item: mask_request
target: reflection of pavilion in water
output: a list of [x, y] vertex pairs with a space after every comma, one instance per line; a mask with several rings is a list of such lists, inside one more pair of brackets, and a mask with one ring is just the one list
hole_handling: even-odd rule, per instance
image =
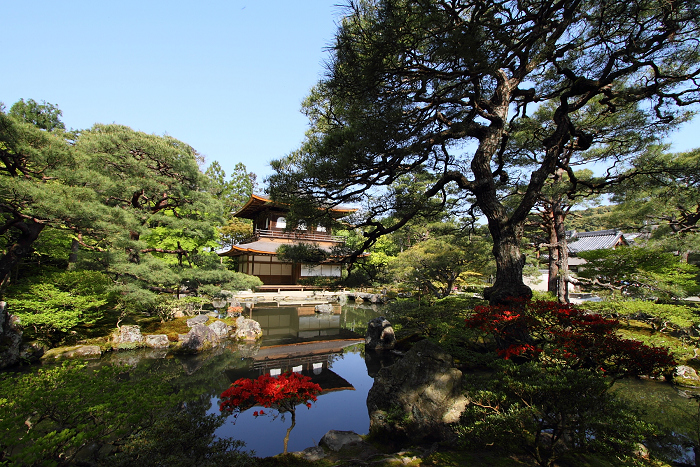
[[354, 386], [331, 370], [332, 363], [342, 352], [344, 348], [362, 342], [364, 339], [347, 339], [343, 340], [317, 341], [304, 343], [263, 347], [250, 359], [252, 364], [247, 368], [226, 370], [226, 375], [232, 383], [240, 378], [249, 378], [253, 379], [263, 374], [274, 376], [287, 372], [295, 372], [311, 377], [313, 382], [320, 385], [322, 389], [322, 393], [340, 390], [354, 390]]
[[[315, 313], [315, 304], [304, 304], [281, 306], [275, 304], [263, 305], [259, 303], [250, 310], [252, 318], [260, 323], [263, 333], [262, 345], [249, 360], [248, 368], [227, 370], [226, 373], [231, 382], [241, 378], [256, 378], [263, 374], [277, 375], [286, 372], [297, 372], [308, 376], [326, 392], [335, 390], [354, 389], [350, 383], [332, 371], [332, 364], [341, 354], [345, 347], [364, 342], [367, 321], [376, 316], [376, 310], [360, 308], [344, 309], [339, 305], [332, 305], [332, 313]], [[364, 361], [368, 366], [368, 374], [373, 377], [381, 366], [390, 365], [391, 354], [374, 356]]]
[[333, 305], [333, 313], [316, 313], [314, 305], [300, 306], [258, 307], [252, 308], [252, 318], [260, 323], [263, 333], [263, 339], [266, 344], [296, 342], [301, 340], [326, 339], [345, 337], [351, 337], [341, 325], [341, 305]]

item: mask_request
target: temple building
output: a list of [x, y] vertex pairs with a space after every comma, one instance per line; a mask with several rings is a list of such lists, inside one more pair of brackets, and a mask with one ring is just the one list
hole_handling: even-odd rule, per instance
[[[344, 244], [344, 237], [332, 235], [324, 226], [311, 224], [302, 220], [293, 228], [287, 224], [286, 216], [288, 209], [262, 196], [252, 195], [248, 202], [233, 216], [253, 220], [253, 237], [249, 242], [233, 246], [227, 251], [219, 252], [219, 256], [238, 257], [238, 271], [259, 277], [265, 285], [286, 285], [297, 284], [300, 279], [317, 276], [330, 277], [340, 277], [342, 269], [340, 259], [326, 261], [320, 264], [309, 264], [285, 262], [278, 259], [277, 252], [282, 245], [291, 245], [304, 243], [313, 244], [328, 252], [335, 246]], [[355, 209], [335, 209], [330, 212], [337, 219], [352, 213]]]

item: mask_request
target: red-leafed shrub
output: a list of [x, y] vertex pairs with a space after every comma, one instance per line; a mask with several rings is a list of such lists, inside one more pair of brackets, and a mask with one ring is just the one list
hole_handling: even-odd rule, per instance
[[[317, 396], [321, 391], [321, 387], [317, 384], [312, 382], [310, 377], [295, 373], [285, 373], [275, 377], [265, 374], [256, 379], [242, 378], [237, 380], [226, 390], [221, 394], [220, 411], [232, 413], [237, 416], [240, 412], [256, 405], [276, 410], [281, 413], [287, 412], [291, 413], [292, 423], [287, 432], [284, 442], [284, 453], [287, 453], [287, 446], [290, 432], [295, 425], [295, 411], [297, 405], [304, 404], [309, 408], [317, 400]], [[271, 413], [260, 410], [253, 413], [255, 417]]]
[[611, 376], [659, 376], [677, 364], [666, 348], [649, 346], [637, 341], [621, 338], [617, 333], [619, 322], [613, 319], [607, 319], [597, 314], [589, 313], [573, 306], [547, 301], [520, 301], [510, 305], [488, 306], [477, 306], [472, 316], [466, 320], [467, 327], [479, 329], [493, 336], [496, 342], [498, 355], [506, 359], [538, 360], [543, 363], [564, 364], [569, 367], [601, 370]]

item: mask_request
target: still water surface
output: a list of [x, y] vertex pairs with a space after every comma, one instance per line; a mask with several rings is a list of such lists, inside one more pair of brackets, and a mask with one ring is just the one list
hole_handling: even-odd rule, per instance
[[[369, 417], [366, 405], [367, 394], [373, 383], [364, 356], [363, 340], [368, 320], [380, 315], [379, 308], [367, 306], [336, 306], [333, 314], [314, 313], [313, 306], [277, 307], [266, 308], [257, 306], [252, 310], [252, 318], [261, 323], [264, 334], [260, 349], [250, 351], [240, 350], [242, 365], [225, 370], [228, 381], [232, 382], [241, 377], [255, 378], [260, 375], [294, 370], [309, 376], [324, 389], [310, 409], [300, 404], [296, 412], [296, 424], [290, 435], [288, 446], [289, 452], [298, 451], [316, 445], [322, 436], [330, 430], [354, 431], [359, 434], [368, 433]], [[252, 413], [261, 407], [254, 407], [241, 413], [237, 418], [231, 417], [217, 432], [218, 436], [241, 440], [246, 443], [245, 449], [254, 451], [257, 456], [264, 457], [281, 453], [287, 429], [292, 424], [289, 414], [274, 418], [269, 415], [255, 418]], [[210, 413], [218, 412], [219, 398], [211, 397]]]

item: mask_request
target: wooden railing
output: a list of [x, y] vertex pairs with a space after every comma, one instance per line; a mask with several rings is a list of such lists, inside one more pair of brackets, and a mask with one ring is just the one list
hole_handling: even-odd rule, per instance
[[259, 238], [280, 238], [296, 240], [332, 242], [341, 243], [345, 243], [345, 237], [341, 236], [336, 236], [324, 233], [300, 231], [299, 230], [293, 231], [269, 230], [263, 229], [259, 229], [253, 234]]

